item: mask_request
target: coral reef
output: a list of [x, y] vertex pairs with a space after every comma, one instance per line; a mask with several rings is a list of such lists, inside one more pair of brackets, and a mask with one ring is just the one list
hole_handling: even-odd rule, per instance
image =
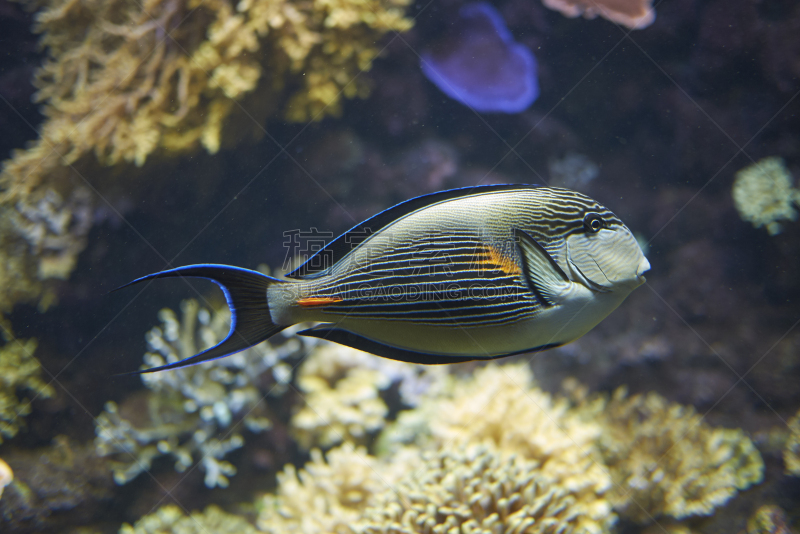
[[79, 444], [63, 436], [57, 436], [50, 447], [41, 449], [11, 450], [3, 456], [14, 471], [14, 480], [6, 487], [0, 502], [0, 532], [31, 532], [60, 531], [67, 525], [84, 525], [93, 518], [102, 504], [112, 498], [113, 480], [105, 461], [98, 459], [91, 444]]
[[[118, 407], [114, 402], [107, 402], [105, 411], [96, 420], [96, 444], [99, 455], [112, 457], [111, 464], [117, 484], [125, 484], [150, 467], [154, 458], [168, 454], [175, 459], [175, 469], [182, 473], [198, 460], [205, 472], [205, 483], [207, 487], [228, 486], [228, 476], [235, 474], [235, 467], [223, 459], [229, 452], [243, 445], [243, 437], [237, 430], [242, 423], [250, 432], [261, 432], [271, 426], [266, 414], [266, 396], [281, 394], [291, 377], [291, 368], [282, 360], [298, 354], [304, 346], [298, 339], [275, 337], [270, 344], [266, 342], [224, 359], [174, 370], [142, 375], [142, 380], [150, 391], [145, 398], [129, 397], [130, 406]], [[196, 300], [187, 300], [182, 303], [182, 318], [180, 322], [172, 310], [164, 309], [159, 314], [162, 325], [152, 329], [146, 336], [150, 352], [145, 354], [143, 370], [189, 357], [216, 344], [228, 334], [231, 314], [225, 304], [211, 311], [201, 308]], [[259, 384], [267, 384], [268, 388], [262, 393]]]
[[707, 515], [727, 501], [740, 490], [763, 481], [764, 463], [753, 443], [742, 430], [709, 427], [693, 408], [671, 403], [655, 393], [628, 397], [625, 388], [620, 388], [609, 398], [590, 408], [591, 420], [600, 422], [604, 431], [596, 444], [615, 482], [609, 497], [619, 512], [637, 521], [647, 522], [656, 516], [665, 515], [679, 519], [694, 515]]
[[[473, 443], [490, 443], [504, 453], [517, 454], [539, 463], [538, 471], [547, 478], [559, 481], [577, 494], [590, 493], [603, 494], [611, 485], [611, 480], [604, 466], [593, 457], [594, 451], [593, 445], [599, 437], [602, 429], [570, 409], [567, 399], [557, 399], [533, 386], [533, 375], [525, 363], [504, 365], [490, 365], [478, 370], [470, 377], [451, 384], [449, 388], [422, 401], [416, 410], [402, 412], [388, 434], [401, 443], [410, 440], [424, 446], [433, 443], [437, 445], [454, 444], [464, 447]], [[391, 451], [393, 446], [382, 437], [382, 445]]]
[[202, 512], [194, 512], [188, 515], [182, 512], [180, 508], [174, 505], [166, 505], [149, 515], [143, 517], [132, 525], [125, 523], [119, 530], [119, 534], [256, 534], [257, 530], [243, 518], [225, 512], [216, 506], [209, 506]]
[[796, 220], [797, 214], [794, 205], [800, 198], [800, 192], [793, 187], [792, 177], [781, 158], [774, 157], [768, 157], [737, 172], [732, 191], [735, 204], [738, 211], [743, 220], [751, 222], [756, 228], [764, 226], [771, 235], [775, 235], [781, 232], [781, 221]]
[[446, 373], [444, 368], [407, 364], [389, 360], [336, 344], [321, 342], [308, 356], [297, 373], [297, 386], [304, 394], [305, 406], [292, 417], [291, 423], [294, 436], [302, 447], [308, 449], [314, 446], [326, 448], [344, 441], [363, 444], [369, 435], [383, 428], [388, 410], [386, 403], [380, 396], [381, 391], [398, 382], [401, 399], [406, 405], [415, 406], [422, 394], [429, 390], [439, 377]]
[[278, 494], [265, 497], [258, 524], [261, 530], [273, 533], [294, 532], [308, 534], [320, 532], [355, 533], [404, 532], [447, 532], [454, 528], [461, 532], [487, 531], [530, 532], [603, 532], [614, 522], [610, 508], [599, 495], [588, 493], [576, 496], [568, 486], [555, 484], [538, 470], [538, 462], [499, 452], [491, 445], [449, 446], [425, 452], [413, 447], [382, 460], [368, 455], [365, 449], [356, 449], [349, 443], [328, 452], [327, 463], [316, 449], [310, 463], [297, 475], [293, 467], [289, 465], [279, 477]]
[[747, 534], [794, 534], [795, 531], [790, 527], [790, 522], [785, 511], [781, 507], [774, 505], [763, 505], [756, 510], [752, 517], [748, 519], [747, 526]]
[[352, 525], [359, 519], [366, 508], [374, 503], [377, 495], [392, 488], [398, 474], [387, 468], [386, 463], [368, 454], [365, 448], [346, 443], [327, 452], [326, 457], [317, 449], [311, 450], [311, 459], [299, 472], [289, 463], [278, 476], [278, 489], [276, 495], [266, 495], [261, 505], [258, 524], [260, 530], [276, 534], [292, 532], [308, 534], [323, 532], [351, 532]]
[[786, 473], [795, 476], [800, 476], [800, 410], [788, 421], [789, 429], [789, 435], [784, 447], [783, 456]]
[[12, 469], [8, 465], [7, 463], [0, 458], [0, 498], [2, 497], [3, 489], [7, 486], [12, 482], [14, 477]]
[[396, 423], [386, 431], [390, 438], [382, 437], [381, 444], [389, 451], [399, 443], [434, 444], [438, 446], [459, 444], [490, 443], [501, 451], [520, 455], [539, 463], [538, 472], [577, 494], [604, 494], [617, 511], [634, 520], [645, 522], [659, 514], [678, 518], [709, 513], [741, 490], [761, 481], [764, 467], [760, 454], [743, 431], [708, 427], [693, 408], [670, 403], [656, 394], [628, 398], [623, 388], [609, 398], [602, 396], [575, 399], [555, 398], [533, 386], [533, 378], [526, 364], [490, 365], [453, 385], [449, 392], [425, 399], [416, 410], [401, 412]]
[[148, 1], [142, 4], [122, 1], [78, 3], [67, 0], [42, 0], [35, 30], [42, 34], [41, 43], [48, 51], [48, 59], [37, 74], [37, 100], [46, 103], [40, 142], [25, 153], [18, 153], [6, 170], [9, 175], [25, 176], [24, 168], [47, 161], [44, 166], [74, 163], [81, 155], [93, 151], [101, 162], [112, 165], [124, 160], [141, 165], [158, 146], [175, 152], [201, 144], [212, 153], [219, 149], [222, 123], [234, 107], [233, 101], [256, 89], [260, 81], [268, 86], [258, 98], [270, 100], [292, 72], [306, 75], [290, 106], [292, 118], [302, 121], [338, 111], [340, 94], [351, 97], [364, 92], [363, 82], [350, 83], [361, 70], [368, 70], [377, 52], [374, 41], [386, 32], [409, 30], [411, 22], [403, 17], [404, 1], [370, 1], [302, 2], [263, 0], [244, 0], [235, 6], [219, 0]]
[[617, 24], [633, 29], [642, 29], [653, 23], [655, 19], [655, 11], [652, 6], [652, 0], [604, 0], [600, 1], [590, 0], [542, 0], [543, 4], [549, 8], [560, 12], [568, 17], [576, 17], [582, 15], [586, 18], [593, 19], [599, 15]]
[[31, 412], [30, 400], [18, 397], [18, 390], [28, 390], [38, 397], [51, 397], [54, 393], [52, 386], [43, 382], [40, 376], [41, 366], [39, 362], [34, 356], [37, 345], [36, 339], [21, 340], [17, 339], [9, 339], [0, 349], [0, 444], [4, 438], [10, 438], [16, 435], [23, 422], [23, 417]]
[[555, 532], [570, 533], [574, 532], [597, 533], [608, 531], [615, 519], [610, 506], [600, 495], [589, 493], [575, 494], [568, 485], [556, 483], [540, 471], [538, 463], [519, 456], [502, 454], [489, 445], [474, 445], [467, 447], [444, 447], [426, 455], [423, 465], [400, 479], [392, 490], [384, 492], [375, 499], [376, 503], [365, 511], [355, 530], [367, 534], [450, 532], [522, 532], [531, 534]]
[[[157, 148], [169, 153], [186, 151], [201, 145], [212, 154], [221, 148], [223, 124], [233, 111], [248, 115], [257, 125], [232, 130], [225, 141], [232, 144], [247, 132], [260, 135], [257, 129], [281, 98], [288, 98], [286, 115], [293, 121], [317, 120], [341, 112], [341, 98], [368, 94], [370, 84], [357, 74], [369, 69], [378, 52], [376, 42], [385, 32], [409, 30], [412, 22], [403, 15], [407, 0], [325, 1], [242, 0], [235, 6], [223, 0], [149, 0], [142, 3], [125, 0], [77, 2], [70, 0], [32, 0], [27, 4], [38, 9], [35, 28], [48, 57], [36, 74], [36, 101], [44, 103], [39, 139], [25, 150], [17, 150], [0, 172], [0, 219], [13, 221], [0, 223], [0, 311], [7, 312], [17, 302], [38, 300], [46, 289], [41, 280], [69, 277], [91, 225], [88, 194], [78, 184], [83, 173], [77, 170], [83, 156], [93, 153], [97, 161], [108, 166], [128, 161], [141, 166]], [[234, 103], [261, 86], [257, 100], [245, 111]], [[45, 304], [53, 297], [45, 291]], [[281, 95], [285, 87], [291, 96]]]

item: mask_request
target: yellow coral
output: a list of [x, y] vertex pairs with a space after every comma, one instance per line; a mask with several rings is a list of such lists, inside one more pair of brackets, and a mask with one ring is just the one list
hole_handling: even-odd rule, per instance
[[[39, 8], [35, 27], [49, 56], [36, 74], [36, 100], [44, 104], [40, 138], [25, 150], [16, 150], [0, 174], [0, 220], [11, 219], [15, 213], [35, 213], [40, 202], [55, 195], [66, 200], [72, 198], [75, 180], [63, 167], [85, 161], [80, 158], [91, 153], [106, 166], [128, 161], [140, 166], [158, 149], [170, 152], [191, 150], [201, 145], [212, 154], [224, 143], [222, 129], [231, 113], [242, 109], [234, 103], [261, 88], [251, 105], [247, 105], [248, 121], [261, 124], [281, 100], [288, 99], [284, 114], [292, 120], [317, 120], [340, 111], [340, 98], [366, 94], [369, 85], [358, 73], [369, 68], [378, 51], [376, 43], [385, 32], [407, 30], [413, 23], [402, 14], [409, 0], [240, 0], [238, 4], [223, 0], [26, 0], [30, 6]], [[73, 224], [54, 246], [55, 254], [30, 242], [25, 231], [0, 223], [0, 312], [17, 302], [38, 299], [45, 288], [40, 281], [49, 277], [66, 278], [74, 267], [76, 256], [83, 249], [91, 220], [82, 225]], [[231, 130], [231, 144], [238, 136]]]
[[41, 365], [33, 355], [37, 345], [36, 340], [32, 339], [24, 340], [12, 339], [0, 348], [0, 444], [3, 437], [14, 437], [22, 424], [22, 417], [30, 413], [31, 409], [29, 399], [17, 397], [17, 389], [23, 389], [29, 390], [40, 397], [51, 397], [55, 392], [50, 385], [43, 382], [40, 377]]
[[349, 534], [460, 532], [524, 532], [530, 534], [544, 532], [604, 532], [614, 522], [614, 516], [608, 504], [598, 495], [588, 493], [578, 496], [565, 486], [555, 484], [542, 474], [538, 462], [499, 452], [491, 444], [440, 448], [424, 454], [419, 449], [411, 448], [383, 460], [368, 456], [364, 449], [356, 450], [349, 444], [330, 450], [327, 464], [316, 450], [311, 461], [297, 476], [291, 465], [279, 476], [278, 495], [267, 497], [258, 522], [259, 529], [272, 533], [326, 533]]
[[271, 86], [258, 95], [262, 99], [273, 99], [288, 73], [303, 74], [303, 88], [298, 91], [289, 115], [302, 121], [338, 111], [340, 93], [350, 96], [363, 92], [361, 81], [353, 80], [361, 70], [368, 70], [378, 51], [374, 43], [384, 32], [409, 30], [412, 22], [402, 15], [408, 0], [318, 0], [311, 2], [284, 0], [242, 0], [235, 5], [225, 0], [148, 0], [142, 3], [125, 0], [41, 0], [35, 29], [42, 34], [41, 44], [48, 48], [48, 59], [36, 75], [37, 100], [46, 103], [40, 142], [26, 152], [17, 154], [7, 171], [18, 176], [44, 162], [47, 167], [75, 161], [82, 155], [93, 150], [99, 160], [110, 165], [125, 160], [141, 165], [159, 145], [176, 151], [202, 144], [211, 152], [217, 151], [222, 119], [231, 112], [230, 99], [238, 99], [255, 90], [265, 73]]
[[800, 476], [800, 410], [788, 421], [789, 429], [789, 435], [784, 448], [783, 455], [786, 473], [790, 475]]
[[368, 434], [383, 428], [388, 409], [385, 403], [379, 396], [379, 391], [388, 387], [392, 381], [378, 370], [359, 366], [359, 360], [375, 358], [371, 355], [338, 345], [324, 344], [313, 351], [299, 370], [297, 384], [300, 390], [304, 392], [305, 406], [294, 415], [291, 422], [294, 435], [302, 447], [309, 449], [314, 443], [325, 448], [343, 441], [363, 442]]
[[[709, 428], [692, 408], [669, 403], [656, 394], [627, 398], [624, 390], [618, 390], [611, 399], [602, 396], [590, 399], [578, 397], [572, 405], [565, 399], [557, 399], [533, 386], [533, 378], [526, 364], [500, 366], [491, 364], [467, 379], [456, 382], [449, 392], [430, 397], [415, 410], [402, 413], [387, 433], [401, 442], [452, 444], [490, 443], [505, 452], [518, 454], [541, 463], [539, 471], [552, 481], [577, 493], [607, 494], [614, 507], [637, 521], [662, 514], [680, 518], [697, 514], [707, 514], [742, 489], [762, 480], [763, 462], [752, 442], [741, 430]], [[391, 451], [391, 445], [382, 435], [381, 445]]]
[[797, 219], [797, 213], [794, 206], [800, 192], [793, 187], [791, 174], [786, 168], [782, 159], [777, 157], [768, 157], [737, 172], [733, 188], [733, 196], [736, 207], [742, 219], [750, 222], [756, 227], [766, 226], [768, 232], [772, 235], [778, 234], [781, 230], [781, 225], [779, 221]]
[[[476, 371], [473, 376], [454, 385], [452, 391], [423, 401], [417, 411], [424, 413], [432, 439], [438, 445], [457, 443], [463, 446], [472, 443], [488, 442], [505, 452], [518, 454], [541, 463], [539, 470], [552, 480], [556, 480], [572, 490], [602, 493], [610, 487], [611, 480], [601, 462], [593, 457], [595, 441], [600, 437], [601, 427], [569, 411], [568, 401], [555, 399], [550, 395], [533, 386], [533, 375], [525, 363], [502, 365], [491, 364]], [[392, 431], [404, 435], [412, 434], [416, 443], [426, 443], [425, 437], [413, 415], [406, 412], [399, 418], [399, 425], [412, 424], [413, 432]]]
[[600, 421], [604, 429], [598, 446], [615, 481], [610, 497], [618, 510], [633, 519], [645, 522], [658, 515], [668, 515], [678, 519], [693, 515], [707, 515], [737, 492], [763, 480], [763, 460], [751, 440], [741, 430], [708, 427], [693, 408], [671, 403], [655, 393], [628, 397], [625, 388], [620, 388], [604, 404], [591, 408], [592, 419]]
[[785, 511], [780, 507], [776, 505], [761, 505], [756, 512], [747, 520], [747, 534], [794, 534], [794, 530], [791, 529], [789, 519]]
[[558, 532], [566, 534], [574, 532], [591, 533], [606, 532], [616, 519], [608, 503], [597, 494], [585, 493], [577, 496], [565, 485], [554, 483], [543, 474], [537, 462], [514, 455], [506, 455], [487, 445], [473, 445], [466, 448], [447, 447], [426, 455], [424, 465], [400, 479], [393, 490], [385, 492], [375, 499], [376, 504], [366, 510], [354, 530], [366, 534], [473, 532], [508, 532], [532, 534]]
[[226, 513], [216, 506], [209, 506], [202, 512], [194, 512], [189, 515], [184, 514], [178, 506], [172, 505], [161, 506], [157, 511], [138, 520], [134, 525], [123, 524], [118, 534], [256, 534], [257, 530], [243, 518], [238, 516]]
[[311, 461], [298, 473], [292, 464], [288, 464], [278, 476], [279, 489], [276, 495], [266, 495], [258, 521], [259, 530], [277, 534], [294, 532], [307, 534], [352, 532], [351, 526], [359, 518], [366, 507], [375, 502], [375, 496], [392, 487], [397, 476], [382, 462], [367, 453], [366, 449], [347, 443], [328, 452], [325, 459], [317, 448], [311, 451]]

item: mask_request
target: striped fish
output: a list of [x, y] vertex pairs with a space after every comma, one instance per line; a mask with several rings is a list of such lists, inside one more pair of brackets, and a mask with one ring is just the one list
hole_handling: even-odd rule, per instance
[[373, 216], [337, 238], [294, 271], [279, 279], [237, 267], [210, 264], [185, 266], [145, 276], [124, 286], [165, 277], [200, 277], [212, 280], [222, 288], [233, 316], [229, 334], [221, 343], [192, 357], [146, 371], [172, 369], [224, 357], [257, 344], [293, 324], [310, 321], [321, 323], [298, 334], [322, 338], [396, 360], [426, 364], [450, 363], [495, 358], [556, 347], [581, 337], [610, 313], [644, 280], [643, 273], [651, 267], [630, 231], [611, 211], [585, 195], [565, 189], [524, 185], [493, 185], [445, 191], [411, 199]]

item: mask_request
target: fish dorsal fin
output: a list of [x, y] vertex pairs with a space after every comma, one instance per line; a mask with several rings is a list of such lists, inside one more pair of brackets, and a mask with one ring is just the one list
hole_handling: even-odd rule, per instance
[[[411, 213], [435, 204], [459, 198], [494, 192], [535, 189], [540, 186], [525, 184], [503, 184], [495, 185], [473, 186], [442, 191], [415, 197], [389, 208], [358, 224], [332, 241], [323, 248], [319, 250], [298, 268], [284, 276], [297, 279], [311, 278], [324, 274], [362, 241], [369, 236], [376, 233], [393, 222]], [[326, 261], [319, 261], [322, 257]]]
[[556, 304], [558, 295], [562, 293], [570, 281], [564, 272], [552, 257], [533, 237], [521, 230], [515, 229], [515, 238], [523, 260], [524, 273], [532, 290], [543, 304], [547, 306], [552, 306]]

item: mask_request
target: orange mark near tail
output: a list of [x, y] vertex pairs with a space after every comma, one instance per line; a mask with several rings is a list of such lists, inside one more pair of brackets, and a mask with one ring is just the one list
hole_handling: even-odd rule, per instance
[[309, 307], [322, 306], [339, 302], [343, 301], [341, 298], [333, 297], [308, 297], [304, 298], [300, 298], [296, 303], [303, 307]]
[[520, 268], [515, 260], [503, 254], [492, 246], [486, 246], [479, 257], [477, 262], [483, 270], [499, 270], [505, 273], [514, 275], [522, 273]]

